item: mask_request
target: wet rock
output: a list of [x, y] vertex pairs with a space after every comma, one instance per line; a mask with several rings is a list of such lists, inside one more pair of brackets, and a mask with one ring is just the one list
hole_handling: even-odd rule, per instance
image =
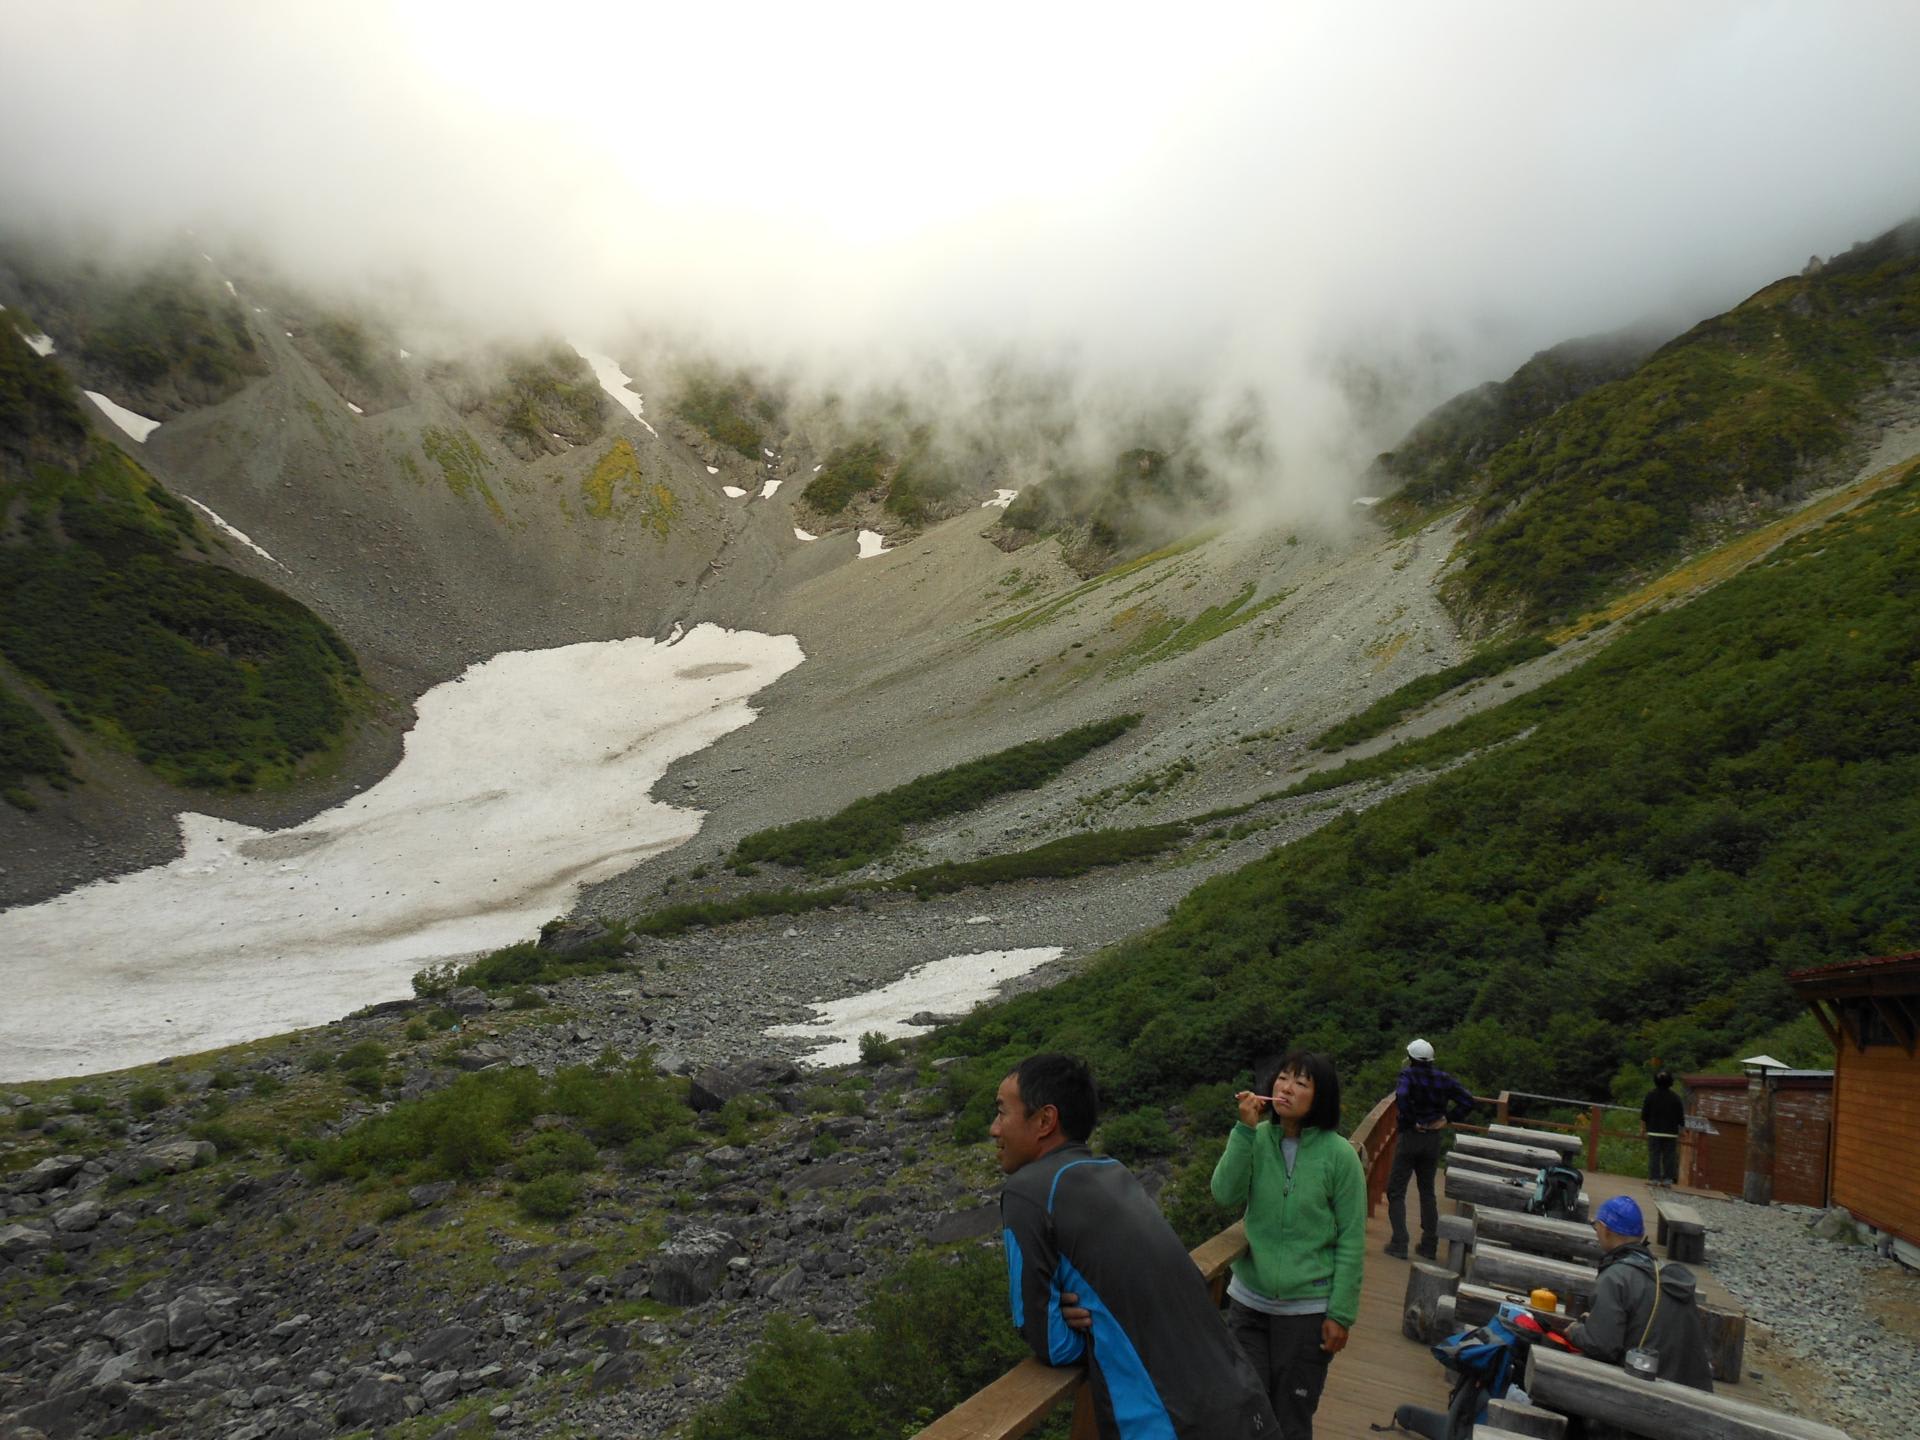
[[723, 1066], [713, 1066], [701, 1071], [694, 1079], [689, 1094], [689, 1104], [697, 1111], [719, 1110], [729, 1099], [741, 1094], [759, 1092], [791, 1084], [799, 1079], [800, 1071], [792, 1061], [777, 1057], [765, 1057]]
[[997, 1203], [988, 1203], [942, 1216], [928, 1232], [929, 1243], [940, 1244], [985, 1237], [994, 1233], [1000, 1228], [1000, 1212]]

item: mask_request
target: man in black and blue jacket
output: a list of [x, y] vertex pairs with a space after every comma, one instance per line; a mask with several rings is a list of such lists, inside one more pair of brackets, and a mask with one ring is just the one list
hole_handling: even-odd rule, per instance
[[1013, 1320], [1037, 1358], [1049, 1365], [1088, 1364], [1100, 1434], [1108, 1440], [1274, 1440], [1279, 1428], [1255, 1372], [1225, 1325], [1195, 1265], [1154, 1202], [1119, 1161], [1092, 1153], [1085, 1144], [1097, 1117], [1096, 1089], [1085, 1062], [1063, 1055], [1039, 1055], [1022, 1062], [999, 1086], [992, 1133], [1007, 1180], [1000, 1202]]
[[1434, 1047], [1424, 1039], [1414, 1039], [1407, 1047], [1408, 1062], [1400, 1073], [1396, 1090], [1397, 1138], [1386, 1194], [1391, 1235], [1384, 1252], [1395, 1258], [1408, 1259], [1408, 1231], [1404, 1195], [1410, 1177], [1417, 1180], [1422, 1234], [1417, 1254], [1429, 1260], [1437, 1255], [1438, 1204], [1434, 1183], [1449, 1124], [1464, 1120], [1476, 1106], [1475, 1098], [1458, 1080], [1434, 1064]]

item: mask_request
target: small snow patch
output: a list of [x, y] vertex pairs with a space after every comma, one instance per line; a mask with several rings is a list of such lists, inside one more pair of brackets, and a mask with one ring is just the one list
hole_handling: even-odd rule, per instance
[[364, 415], [364, 410], [356, 404], [350, 401], [345, 401], [347, 408], [353, 413], [357, 415]]
[[885, 553], [884, 538], [879, 532], [861, 529], [858, 533], [858, 551], [857, 558], [862, 559], [877, 557]]
[[588, 362], [602, 388], [654, 437], [658, 439], [658, 433], [644, 417], [644, 398], [630, 388], [632, 380], [612, 357], [587, 351], [574, 342], [575, 352]]
[[239, 541], [272, 563], [283, 569], [288, 568], [255, 542], [246, 534], [233, 526], [208, 506], [190, 496], [183, 496], [188, 502], [202, 511], [221, 530]]
[[801, 541], [805, 541], [809, 542], [817, 540], [817, 536], [806, 531], [796, 526], [793, 531], [795, 538]]
[[284, 332], [286, 338], [294, 338], [294, 333], [290, 331]]
[[775, 454], [772, 450], [763, 448], [763, 455], [769, 459], [774, 458]]
[[237, 290], [231, 280], [224, 281], [225, 287], [231, 296], [237, 297]]
[[766, 481], [760, 492], [760, 498], [772, 498], [784, 482], [776, 479]]
[[817, 473], [824, 467], [820, 464], [816, 464], [813, 468], [813, 473]]
[[28, 334], [22, 333], [21, 338], [31, 351], [42, 358], [52, 355], [55, 351], [55, 343], [47, 334]]
[[117, 425], [136, 442], [144, 443], [153, 430], [158, 428], [161, 422], [144, 417], [118, 404], [99, 392], [85, 391], [86, 395]]
[[705, 467], [709, 475], [715, 475], [719, 473], [719, 467], [710, 465]]
[[411, 352], [401, 347], [398, 351], [398, 355], [401, 360], [411, 359]]
[[963, 923], [973, 926], [993, 923], [992, 917], [984, 914], [970, 917]]
[[722, 487], [724, 494], [731, 498], [741, 498], [747, 495], [746, 489], [730, 485], [726, 485]]
[[994, 497], [982, 503], [982, 508], [992, 508], [1007, 509], [1019, 493], [1017, 489], [996, 489]]
[[919, 966], [891, 985], [849, 998], [812, 1006], [816, 1017], [811, 1022], [770, 1027], [765, 1034], [823, 1042], [823, 1046], [804, 1057], [806, 1066], [824, 1067], [854, 1063], [859, 1059], [859, 1036], [876, 1031], [890, 1040], [921, 1033], [931, 1027], [911, 1024], [906, 1018], [922, 1012], [946, 1014], [969, 1010], [994, 996], [1003, 985], [1063, 956], [1063, 947], [1051, 946], [960, 955]]
[[1361, 496], [1354, 499], [1353, 504], [1370, 508], [1379, 504], [1383, 497], [1377, 496]]

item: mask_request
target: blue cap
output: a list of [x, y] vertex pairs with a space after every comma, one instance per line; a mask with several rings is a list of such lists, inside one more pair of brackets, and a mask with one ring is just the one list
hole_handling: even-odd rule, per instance
[[1639, 1237], [1645, 1234], [1642, 1212], [1636, 1202], [1630, 1196], [1618, 1195], [1603, 1202], [1595, 1215], [1595, 1219], [1617, 1234], [1628, 1237]]

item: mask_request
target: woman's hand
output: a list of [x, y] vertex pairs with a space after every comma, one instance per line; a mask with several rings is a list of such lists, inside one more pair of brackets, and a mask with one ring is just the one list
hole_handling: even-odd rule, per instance
[[1077, 1331], [1089, 1331], [1092, 1327], [1092, 1316], [1089, 1309], [1078, 1306], [1079, 1296], [1074, 1292], [1063, 1292], [1061, 1296], [1061, 1315], [1068, 1327]]
[[1240, 1121], [1250, 1127], [1255, 1127], [1266, 1117], [1270, 1098], [1250, 1091], [1236, 1092], [1235, 1099]]
[[1322, 1344], [1321, 1348], [1330, 1355], [1336, 1354], [1346, 1346], [1349, 1334], [1349, 1328], [1330, 1318], [1325, 1318], [1321, 1325]]

